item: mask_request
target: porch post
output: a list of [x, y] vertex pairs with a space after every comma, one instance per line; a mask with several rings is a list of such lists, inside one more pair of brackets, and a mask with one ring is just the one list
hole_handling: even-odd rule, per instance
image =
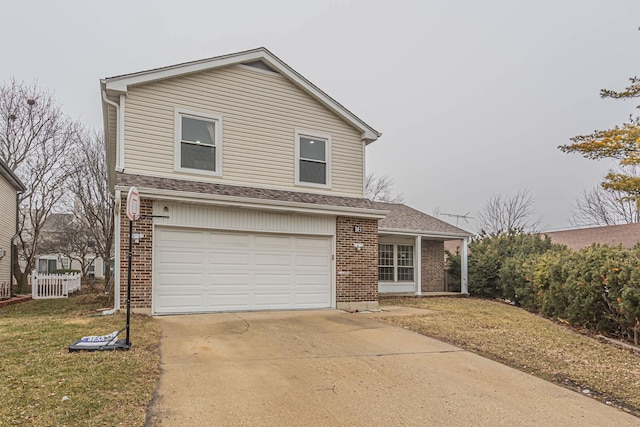
[[468, 238], [466, 237], [462, 239], [461, 262], [461, 293], [468, 294]]
[[421, 242], [422, 244], [422, 237], [423, 236], [419, 235], [415, 237], [415, 249], [416, 259], [414, 263], [415, 274], [416, 284], [416, 295], [422, 295], [421, 284], [422, 259]]

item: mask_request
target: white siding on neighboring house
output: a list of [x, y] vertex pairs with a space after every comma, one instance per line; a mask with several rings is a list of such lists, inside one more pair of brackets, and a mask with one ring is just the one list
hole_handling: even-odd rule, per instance
[[11, 238], [15, 235], [16, 221], [16, 189], [0, 175], [0, 248], [6, 252], [5, 256], [0, 261], [0, 283], [10, 282], [11, 248]]
[[[284, 189], [363, 197], [363, 168], [364, 148], [358, 131], [281, 75], [252, 69], [246, 66], [235, 65], [223, 68], [142, 85], [138, 87], [129, 87], [125, 105], [125, 169], [127, 173], [215, 182], [229, 184]], [[222, 178], [174, 171], [174, 120], [176, 108], [222, 116]], [[331, 137], [331, 189], [323, 189], [295, 186], [295, 130], [320, 133]]]

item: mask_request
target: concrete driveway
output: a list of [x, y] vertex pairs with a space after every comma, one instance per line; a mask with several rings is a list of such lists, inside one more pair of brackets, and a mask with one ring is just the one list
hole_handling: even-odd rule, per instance
[[366, 315], [327, 310], [320, 311], [243, 313], [158, 317], [162, 330], [161, 355], [161, 380], [149, 414], [149, 425], [158, 426], [290, 425], [319, 426], [399, 425], [472, 426], [640, 426], [639, 419], [586, 397], [452, 346], [403, 329], [383, 324]]

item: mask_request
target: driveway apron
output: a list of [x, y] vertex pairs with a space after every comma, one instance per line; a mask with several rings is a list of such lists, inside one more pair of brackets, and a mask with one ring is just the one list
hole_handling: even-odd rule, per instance
[[362, 314], [351, 314], [333, 310], [309, 311], [208, 314], [158, 317], [162, 329], [161, 352], [161, 379], [148, 415], [148, 426], [278, 426], [293, 425], [316, 426], [404, 425], [437, 426], [640, 426], [638, 418], [566, 389], [444, 343], [406, 330], [381, 323]]

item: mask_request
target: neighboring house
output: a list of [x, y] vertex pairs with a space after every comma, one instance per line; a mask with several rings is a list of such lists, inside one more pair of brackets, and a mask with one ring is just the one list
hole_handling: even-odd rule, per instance
[[630, 249], [640, 242], [640, 223], [633, 223], [631, 224], [625, 224], [583, 228], [539, 233], [549, 237], [553, 243], [563, 244], [574, 250], [578, 250], [590, 246], [595, 243], [603, 245], [616, 246], [621, 245]]
[[[42, 227], [40, 235], [40, 249], [51, 253], [41, 255], [36, 259], [35, 268], [38, 274], [52, 274], [58, 270], [69, 269], [82, 271], [82, 265], [79, 258], [84, 258], [88, 264], [87, 271], [87, 277], [104, 278], [106, 265], [103, 260], [91, 250], [91, 239], [87, 233], [83, 233], [75, 218], [73, 213], [52, 213], [47, 218]], [[65, 251], [62, 246], [68, 246], [74, 248], [80, 247], [83, 251]], [[84, 241], [79, 242], [80, 238]]]
[[16, 250], [12, 240], [17, 233], [18, 195], [27, 189], [20, 180], [9, 168], [4, 161], [0, 160], [0, 285], [13, 283], [12, 277], [13, 275], [12, 267], [13, 251]]
[[[377, 203], [364, 199], [365, 147], [379, 138], [378, 132], [264, 48], [254, 50], [103, 79], [101, 83], [109, 179], [119, 206], [116, 218], [116, 308], [125, 303], [129, 222], [125, 214], [127, 192], [132, 185], [140, 190], [142, 220], [135, 222], [131, 305], [135, 311], [162, 314], [245, 310], [321, 308], [376, 309], [379, 292], [418, 294], [444, 290], [443, 240], [466, 238], [471, 234], [403, 205]], [[466, 292], [466, 275], [463, 270], [462, 292]]]

